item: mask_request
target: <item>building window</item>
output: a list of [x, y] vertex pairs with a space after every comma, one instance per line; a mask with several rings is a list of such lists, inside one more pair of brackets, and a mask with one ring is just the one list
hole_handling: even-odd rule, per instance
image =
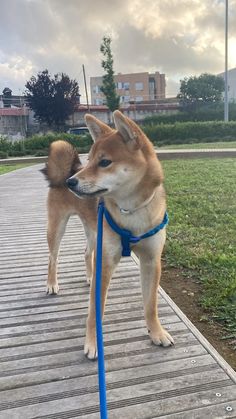
[[101, 88], [102, 87], [98, 85], [94, 85], [93, 88], [93, 93], [96, 94], [100, 93], [101, 91], [100, 87]]
[[129, 95], [125, 95], [124, 97], [124, 101], [125, 103], [129, 103], [130, 99], [130, 96]]
[[143, 101], [143, 97], [141, 96], [136, 96], [135, 99], [136, 102], [142, 102]]
[[101, 105], [103, 104], [103, 100], [101, 99], [95, 99], [95, 105], [98, 105], [96, 106]]
[[135, 89], [136, 91], [140, 91], [143, 90], [143, 83], [141, 82], [136, 82], [135, 85]]
[[129, 82], [119, 82], [117, 83], [116, 84], [116, 88], [119, 90], [124, 90], [122, 89], [126, 90], [129, 90], [129, 86], [130, 86]]

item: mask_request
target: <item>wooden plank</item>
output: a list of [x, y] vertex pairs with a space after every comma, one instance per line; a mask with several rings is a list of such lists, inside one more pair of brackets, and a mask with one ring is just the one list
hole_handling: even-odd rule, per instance
[[[38, 398], [47, 396], [47, 398], [55, 399], [60, 398], [62, 393], [67, 393], [72, 390], [80, 390], [86, 387], [84, 382], [75, 378], [69, 378], [56, 382], [51, 382], [44, 384], [36, 385], [31, 387], [27, 387], [27, 398], [25, 392], [25, 387], [12, 390], [7, 390], [1, 394], [0, 411], [3, 407], [3, 402], [6, 409], [6, 403], [11, 404], [15, 403], [17, 400], [21, 401], [25, 398], [25, 403], [17, 403], [20, 404], [30, 404], [29, 399]], [[188, 358], [187, 358], [181, 360], [181, 365], [179, 360], [169, 361], [156, 364], [155, 362], [143, 365], [137, 362], [136, 370], [137, 374], [135, 378], [144, 376], [143, 377], [155, 374], [160, 378], [163, 374], [166, 376], [178, 376], [185, 375], [189, 370], [191, 373], [195, 371], [197, 367], [190, 363]], [[205, 368], [207, 369], [214, 368], [216, 364], [209, 355], [203, 355], [198, 357], [198, 364], [197, 368]], [[133, 368], [126, 368], [124, 373], [123, 380], [128, 378], [133, 380]], [[107, 382], [111, 386], [114, 381], [114, 375], [108, 373]], [[111, 373], [112, 364], [111, 364], [109, 369]], [[115, 371], [122, 371], [121, 367], [120, 370]]]
[[[42, 364], [41, 367], [37, 366], [36, 368], [32, 365], [30, 368], [11, 372], [7, 375], [0, 377], [0, 391], [19, 388], [23, 388], [43, 383], [58, 382], [75, 377], [81, 382], [81, 377], [88, 375], [97, 373], [97, 364], [86, 360], [82, 351], [66, 355], [56, 362], [46, 358], [47, 363]], [[135, 369], [137, 365], [151, 365], [158, 364], [156, 368], [159, 368], [159, 364], [163, 365], [167, 362], [172, 361], [176, 361], [182, 365], [182, 360], [186, 359], [186, 355], [185, 348], [181, 347], [175, 349], [174, 358], [170, 351], [162, 351], [161, 357], [157, 357], [156, 351], [152, 348], [148, 351], [137, 350], [130, 353], [129, 356], [123, 356], [123, 354], [118, 354], [114, 357], [106, 357], [106, 372], [110, 371], [128, 368], [133, 368], [135, 378]], [[187, 360], [188, 368], [195, 364], [190, 363], [192, 360], [197, 361], [199, 357], [206, 354], [206, 350], [200, 345], [193, 345], [188, 347]]]
[[[17, 348], [18, 346], [31, 345], [36, 343], [56, 341], [58, 345], [60, 340], [75, 338], [80, 336], [84, 336], [84, 328], [80, 328], [76, 324], [74, 327], [68, 328], [64, 328], [64, 330], [51, 330], [35, 335], [29, 334], [12, 337], [5, 338], [1, 338], [0, 343], [0, 348], [6, 348], [9, 355], [9, 348]], [[135, 318], [131, 321], [127, 321], [119, 323], [111, 324], [105, 324], [103, 329], [105, 333], [122, 330], [123, 331], [127, 331], [131, 329], [143, 329], [146, 333], [146, 326], [143, 317], [138, 320]], [[183, 330], [186, 330], [187, 328], [182, 322], [178, 321], [174, 323], [167, 323], [165, 327], [167, 327], [168, 331], [178, 333]], [[178, 319], [176, 316], [175, 318], [177, 321]], [[169, 316], [167, 320], [170, 320]]]
[[[225, 389], [221, 390], [214, 389], [215, 395], [211, 392], [207, 392], [200, 400], [202, 403], [196, 403], [195, 407], [205, 404], [206, 406], [206, 398], [211, 398], [210, 403], [213, 403], [209, 406], [201, 407], [169, 415], [168, 414], [168, 419], [210, 419], [208, 418], [220, 419], [235, 418], [236, 407], [236, 403], [235, 398], [236, 396], [234, 387], [225, 387]], [[165, 414], [164, 416], [154, 416], [160, 418], [167, 418]], [[231, 397], [234, 400], [230, 400]], [[222, 403], [218, 403], [219, 400]], [[221, 395], [219, 399], [219, 394]]]
[[[142, 399], [137, 400], [136, 404], [132, 404], [133, 400], [127, 407], [120, 407], [113, 409], [111, 405], [109, 405], [110, 409], [109, 414], [109, 419], [118, 419], [122, 418], [129, 419], [145, 419], [149, 418], [172, 419], [220, 419], [235, 418], [236, 404], [235, 400], [236, 396], [235, 390], [235, 386], [224, 386], [220, 385], [219, 387], [215, 386], [210, 390], [203, 390], [193, 394], [183, 395], [167, 398], [165, 392], [162, 396], [156, 397], [155, 401], [150, 401], [146, 398], [144, 404]], [[85, 419], [98, 419], [99, 415], [96, 413], [81, 416], [79, 409], [68, 412], [68, 416], [61, 416], [64, 417], [77, 418], [82, 417]], [[232, 407], [233, 411], [229, 412], [225, 410], [228, 406]], [[220, 399], [216, 394], [221, 394]], [[189, 408], [190, 402], [192, 408]], [[60, 415], [56, 417], [60, 419]]]
[[[119, 386], [114, 386], [114, 371], [112, 376], [113, 383], [112, 388], [107, 391], [108, 406], [115, 407], [119, 407], [132, 404], [139, 404], [140, 401], [147, 401], [151, 399], [157, 400], [159, 395], [161, 399], [164, 393], [166, 399], [178, 395], [184, 395], [191, 392], [198, 393], [204, 388], [206, 390], [211, 389], [212, 385], [220, 384], [228, 386], [230, 380], [223, 381], [224, 373], [217, 369], [210, 372], [204, 371], [184, 375], [184, 380], [182, 376], [152, 380], [149, 375], [146, 382], [137, 378], [135, 382], [130, 382], [130, 380], [122, 380]], [[86, 385], [87, 391], [79, 395], [73, 395], [68, 398], [64, 398], [54, 401], [45, 402], [42, 404], [38, 404], [16, 408], [10, 411], [13, 416], [23, 417], [25, 419], [39, 416], [42, 417], [51, 417], [48, 415], [53, 415], [58, 418], [63, 417], [62, 413], [68, 410], [78, 409], [81, 416], [92, 410], [98, 411], [98, 398], [96, 380], [96, 376], [87, 376], [82, 378], [84, 385]], [[6, 410], [3, 417], [7, 417], [8, 411]], [[128, 417], [124, 415], [119, 417]]]

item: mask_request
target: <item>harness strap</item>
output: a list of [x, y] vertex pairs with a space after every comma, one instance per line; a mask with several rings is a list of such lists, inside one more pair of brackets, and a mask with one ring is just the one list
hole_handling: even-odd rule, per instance
[[165, 212], [163, 220], [160, 224], [155, 227], [142, 235], [138, 236], [133, 236], [131, 231], [126, 229], [124, 229], [118, 226], [111, 216], [109, 212], [104, 205], [104, 214], [107, 222], [112, 229], [121, 237], [122, 251], [122, 256], [130, 256], [131, 254], [130, 243], [134, 243], [133, 244], [137, 243], [141, 240], [152, 236], [156, 234], [167, 225], [169, 221], [167, 212]]

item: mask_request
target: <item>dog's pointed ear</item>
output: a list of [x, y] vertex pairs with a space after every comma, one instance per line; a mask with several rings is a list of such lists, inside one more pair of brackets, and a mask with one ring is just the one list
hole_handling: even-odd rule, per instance
[[123, 115], [120, 111], [116, 110], [113, 114], [114, 121], [116, 128], [118, 131], [122, 136], [125, 143], [127, 143], [131, 144], [137, 148], [141, 148], [141, 139], [144, 134], [143, 133], [139, 127], [132, 121], [128, 118]]
[[111, 128], [107, 125], [99, 120], [97, 118], [90, 114], [86, 114], [85, 117], [85, 121], [91, 135], [94, 142], [98, 140], [102, 135], [105, 135], [113, 132], [112, 128]]

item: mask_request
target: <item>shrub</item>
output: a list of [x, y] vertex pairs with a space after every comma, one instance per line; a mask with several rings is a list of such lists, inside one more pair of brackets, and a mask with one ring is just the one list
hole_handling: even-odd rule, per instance
[[0, 151], [5, 152], [3, 151], [7, 152], [9, 150], [10, 146], [9, 141], [4, 137], [0, 137]]
[[143, 126], [143, 130], [152, 142], [157, 146], [173, 144], [177, 144], [206, 142], [228, 140], [226, 141], [236, 140], [236, 122], [230, 122], [226, 123], [222, 122], [178, 122], [174, 124], [147, 125]]
[[[215, 103], [217, 104], [204, 105], [195, 110], [182, 112], [182, 111], [169, 115], [159, 114], [148, 117], [146, 117], [142, 123], [144, 125], [169, 124], [173, 124], [177, 122], [192, 122], [215, 121], [219, 121], [223, 122], [224, 118], [224, 107], [223, 103]], [[236, 103], [229, 103], [229, 120], [236, 121]]]
[[7, 152], [3, 151], [0, 151], [0, 159], [4, 159], [8, 158], [8, 156]]
[[5, 138], [0, 138], [0, 151], [6, 153], [10, 156], [19, 156], [30, 155], [45, 156], [48, 154], [48, 150], [51, 143], [59, 139], [65, 140], [69, 142], [75, 146], [79, 153], [83, 153], [88, 152], [91, 146], [92, 142], [90, 135], [85, 135], [81, 136], [70, 134], [64, 133], [59, 134], [36, 135], [31, 137], [24, 140], [16, 141], [11, 141]]
[[[226, 141], [236, 140], [236, 122], [231, 121], [227, 123], [216, 121], [212, 121], [210, 122], [177, 122], [173, 124], [155, 124], [144, 125], [143, 129], [151, 141], [157, 146], [176, 144], [209, 142], [214, 141]], [[88, 152], [92, 144], [92, 140], [89, 134], [81, 136], [70, 134], [62, 133], [57, 135], [55, 134], [41, 135], [43, 136], [36, 135], [23, 141], [23, 140], [13, 142], [4, 138], [0, 138], [0, 152], [5, 153], [4, 155], [15, 156], [33, 155], [38, 156], [46, 156], [48, 153], [49, 145], [54, 141], [61, 139], [68, 141], [75, 146], [79, 153], [84, 153]]]

